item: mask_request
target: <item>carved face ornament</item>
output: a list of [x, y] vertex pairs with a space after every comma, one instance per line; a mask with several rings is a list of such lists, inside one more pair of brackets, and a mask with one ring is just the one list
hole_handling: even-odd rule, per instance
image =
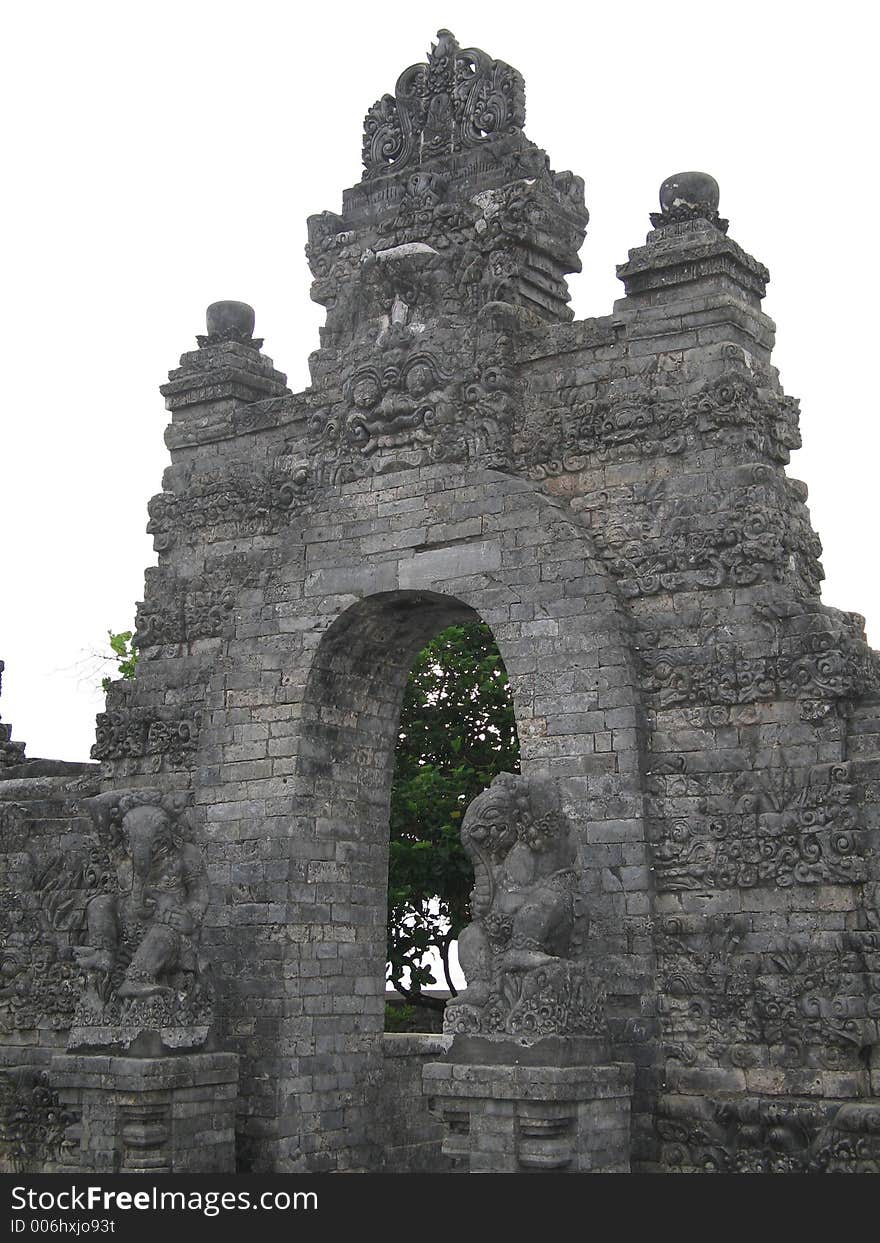
[[381, 449], [394, 449], [430, 440], [435, 426], [454, 417], [454, 406], [444, 399], [444, 390], [448, 383], [431, 357], [425, 354], [418, 354], [403, 362], [396, 361], [381, 370], [373, 366], [360, 369], [352, 378], [349, 389], [351, 408], [346, 424], [346, 438], [351, 445], [366, 453], [372, 453]]

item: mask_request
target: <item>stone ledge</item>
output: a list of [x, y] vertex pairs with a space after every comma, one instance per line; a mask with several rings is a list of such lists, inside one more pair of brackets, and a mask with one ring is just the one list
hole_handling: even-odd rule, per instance
[[420, 1057], [441, 1056], [447, 1052], [452, 1042], [452, 1037], [437, 1033], [384, 1033], [382, 1044], [383, 1056], [387, 1058]]
[[634, 1067], [626, 1062], [602, 1066], [564, 1067], [538, 1067], [507, 1065], [460, 1065], [449, 1063], [428, 1063], [423, 1069], [424, 1090], [464, 1097], [491, 1097], [496, 1100], [520, 1100], [524, 1099], [567, 1100], [573, 1097], [596, 1099], [630, 1095], [634, 1079]]

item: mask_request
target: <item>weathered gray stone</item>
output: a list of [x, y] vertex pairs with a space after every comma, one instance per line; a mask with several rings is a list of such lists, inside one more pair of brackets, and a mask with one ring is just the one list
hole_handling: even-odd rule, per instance
[[[138, 676], [111, 686], [94, 745], [104, 798], [191, 796], [188, 844], [204, 857], [208, 882], [199, 950], [214, 972], [217, 1046], [242, 1055], [237, 1161], [242, 1170], [380, 1169], [425, 1168], [440, 1129], [415, 1108], [393, 1132], [380, 1085], [418, 1082], [419, 1053], [388, 1059], [382, 1032], [389, 790], [401, 696], [414, 654], [445, 625], [480, 618], [494, 630], [512, 684], [526, 790], [544, 784], [567, 832], [564, 937], [534, 936], [557, 991], [577, 977], [603, 997], [609, 1052], [590, 1056], [557, 1007], [548, 1023], [567, 1050], [533, 1047], [529, 1066], [461, 1048], [436, 1081], [477, 1085], [480, 1143], [462, 1142], [472, 1169], [521, 1168], [520, 1157], [569, 1151], [571, 1168], [774, 1170], [878, 1169], [880, 669], [860, 617], [822, 604], [820, 550], [802, 486], [784, 471], [800, 441], [797, 402], [783, 394], [771, 357], [775, 327], [760, 308], [769, 273], [729, 237], [712, 177], [688, 172], [667, 179], [647, 238], [618, 270], [627, 291], [607, 317], [572, 323], [565, 277], [575, 270], [588, 218], [580, 177], [552, 171], [544, 152], [525, 137], [522, 77], [442, 31], [427, 63], [407, 69], [365, 120], [363, 180], [307, 226], [313, 297], [328, 309], [306, 392], [291, 395], [241, 307], [223, 303], [165, 386], [172, 463], [148, 509], [160, 564], [149, 571], [137, 621]], [[0, 1024], [6, 1119], [24, 1119], [31, 1168], [56, 1168], [67, 1149], [57, 1133], [39, 1148], [54, 1101], [51, 1058], [66, 1047], [82, 982], [74, 951], [87, 945], [95, 837], [84, 803], [97, 793], [97, 770], [30, 769], [2, 726], [0, 780], [4, 953]], [[474, 925], [493, 915], [487, 978], [496, 990], [524, 983], [505, 956], [538, 873], [505, 872], [509, 854], [491, 871], [512, 909], [476, 909]], [[117, 1134], [99, 1095], [90, 1103], [92, 1169], [115, 1160]]]

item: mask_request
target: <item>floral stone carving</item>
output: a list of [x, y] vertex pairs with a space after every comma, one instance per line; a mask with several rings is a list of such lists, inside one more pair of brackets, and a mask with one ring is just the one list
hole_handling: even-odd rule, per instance
[[598, 1035], [604, 1031], [603, 989], [571, 955], [575, 922], [576, 846], [572, 828], [561, 807], [557, 788], [549, 779], [502, 773], [470, 804], [462, 825], [462, 844], [475, 869], [476, 881], [471, 898], [472, 921], [459, 937], [459, 959], [469, 987], [446, 1006], [445, 1029], [462, 1034], [504, 1034], [527, 1038], [567, 1035]]
[[98, 837], [91, 861], [93, 894], [86, 906], [86, 943], [73, 948], [86, 983], [75, 1014], [68, 1048], [130, 1045], [143, 1033], [158, 1033], [164, 1046], [193, 1049], [206, 1043], [213, 1016], [211, 990], [199, 944], [202, 921], [208, 902], [208, 885], [202, 852], [187, 839], [187, 795], [144, 789], [108, 792], [87, 801]]
[[461, 49], [449, 30], [440, 30], [427, 62], [411, 66], [398, 77], [394, 97], [386, 94], [371, 108], [365, 120], [363, 146], [365, 179], [506, 137], [521, 135], [525, 112], [524, 87], [521, 75], [506, 63], [494, 60], [477, 48]]
[[47, 1072], [37, 1067], [24, 1066], [0, 1070], [0, 1173], [62, 1173], [71, 1165], [77, 1142], [77, 1118], [74, 1112], [65, 1107], [52, 1087]]

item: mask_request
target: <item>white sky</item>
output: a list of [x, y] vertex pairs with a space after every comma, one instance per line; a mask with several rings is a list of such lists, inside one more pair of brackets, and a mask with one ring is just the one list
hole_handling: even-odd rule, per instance
[[156, 388], [202, 330], [205, 305], [223, 297], [255, 305], [258, 335], [294, 390], [304, 387], [323, 311], [308, 300], [309, 277], [303, 254], [308, 213], [340, 207], [342, 188], [359, 180], [362, 114], [407, 65], [423, 58], [438, 26], [518, 67], [526, 78], [529, 137], [548, 149], [553, 166], [583, 175], [592, 219], [582, 256], [585, 273], [571, 282], [577, 317], [606, 314], [621, 292], [613, 267], [644, 239], [659, 184], [670, 173], [696, 167], [716, 176], [733, 237], [770, 268], [772, 281], [765, 308], [779, 326], [776, 360], [788, 393], [802, 398], [805, 449], [795, 456], [791, 473], [809, 483], [812, 517], [825, 546], [826, 602], [867, 614], [872, 641], [880, 645], [880, 588], [874, 576], [879, 435], [873, 365], [877, 284], [876, 7], [847, 0], [832, 5], [745, 0], [726, 5], [673, 0], [603, 4], [422, 2], [299, 4], [277, 0], [153, 0], [148, 4], [30, 0], [5, 12], [1, 81], [5, 183], [0, 341], [5, 348], [0, 459], [2, 566], [0, 577], [0, 655], [7, 663], [1, 712], [34, 757], [86, 758], [101, 702], [97, 672], [83, 685], [82, 664], [110, 629], [131, 628], [146, 565], [154, 563], [145, 510], [168, 460], [162, 437], [168, 419]]

